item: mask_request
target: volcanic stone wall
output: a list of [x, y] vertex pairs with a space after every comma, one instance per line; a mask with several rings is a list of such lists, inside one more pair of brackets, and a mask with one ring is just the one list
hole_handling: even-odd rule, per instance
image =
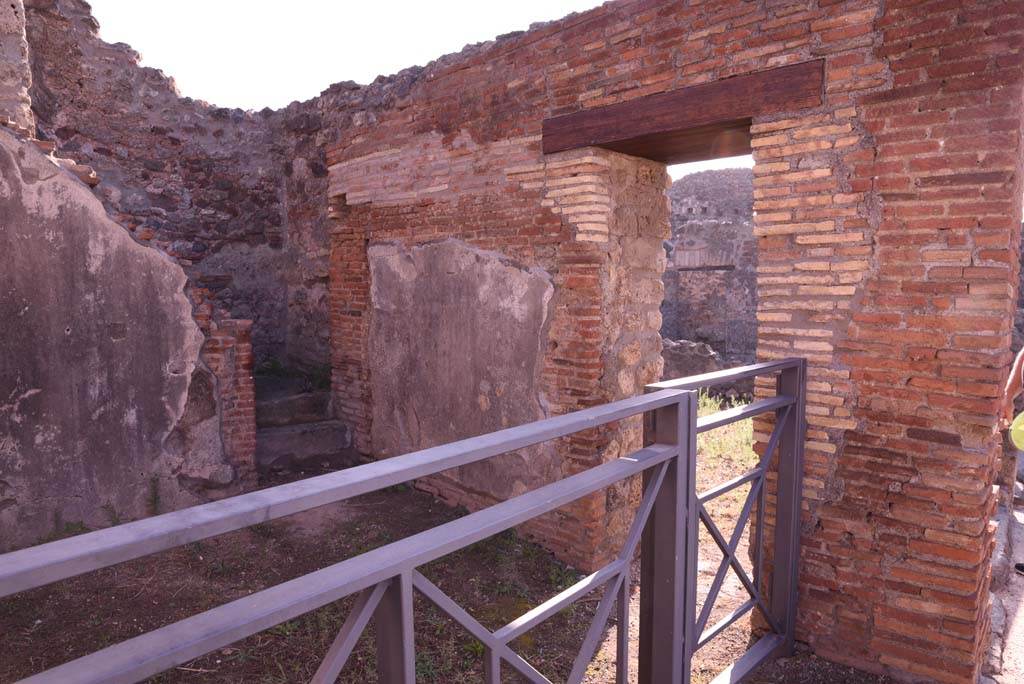
[[220, 108], [179, 96], [172, 80], [159, 71], [138, 65], [139, 57], [128, 45], [102, 42], [88, 5], [80, 0], [28, 0], [28, 38], [33, 77], [31, 93], [41, 136], [56, 143], [62, 155], [94, 167], [103, 181], [98, 190], [108, 209], [139, 238], [173, 255], [185, 268], [193, 285], [204, 288], [235, 319], [250, 319], [257, 362], [272, 362], [309, 371], [327, 366], [327, 265], [325, 136], [329, 134], [320, 113], [328, 103], [339, 126], [353, 88], [337, 86], [320, 98], [275, 112], [268, 109], [258, 113]]
[[[245, 331], [225, 341], [223, 326], [205, 338], [184, 290], [185, 276], [181, 268], [159, 252], [136, 243], [124, 228], [111, 220], [88, 188], [30, 142], [0, 129], [0, 289], [0, 346], [5, 350], [0, 361], [0, 550], [7, 550], [80, 525], [100, 527], [234, 493], [251, 473], [251, 447], [234, 439], [248, 414], [234, 406], [245, 380]], [[230, 366], [208, 367], [215, 346], [230, 357]]]
[[[11, 61], [0, 74], [0, 92], [19, 95], [0, 104], [3, 174], [0, 202], [2, 250], [4, 365], [0, 385], [0, 547], [6, 549], [64, 531], [64, 525], [100, 526], [225, 496], [255, 482], [251, 322], [232, 318], [209, 300], [209, 291], [188, 281], [180, 265], [157, 249], [146, 248], [130, 216], [118, 212], [119, 226], [89, 189], [102, 180], [87, 166], [54, 154], [55, 142], [37, 139], [28, 95], [40, 94], [45, 106], [56, 102], [41, 79], [29, 89], [31, 65], [44, 77], [60, 80], [60, 69], [30, 63], [35, 51], [26, 43], [26, 18], [34, 37], [71, 39], [76, 28], [91, 36], [96, 28], [81, 2], [62, 7], [34, 1], [26, 14], [18, 1], [0, 15], [0, 44]], [[58, 9], [69, 11], [65, 35], [42, 32], [38, 22], [60, 20]], [[119, 199], [129, 190], [144, 192], [121, 184], [117, 167], [108, 165], [113, 182], [102, 190]], [[127, 70], [121, 87], [149, 93]], [[81, 99], [68, 107], [83, 117], [92, 103]], [[114, 81], [119, 63], [112, 59], [102, 75]], [[54, 62], [69, 71], [99, 67]], [[79, 161], [105, 158], [100, 155], [79, 155]], [[128, 156], [128, 147], [105, 152]], [[49, 120], [44, 118], [39, 134], [45, 136]], [[40, 55], [53, 46], [42, 39]]]
[[674, 340], [688, 340], [708, 344], [723, 357], [724, 364], [736, 366], [754, 362], [757, 338], [756, 307], [757, 238], [753, 234], [753, 173], [746, 169], [725, 169], [690, 174], [674, 182], [668, 193], [671, 206], [672, 236], [668, 244], [668, 263], [665, 273], [665, 296], [661, 308], [663, 316], [662, 337]]
[[25, 13], [22, 0], [11, 0], [0, 7], [0, 117], [10, 121], [30, 132], [34, 127], [34, 120], [31, 110], [28, 90], [31, 83], [31, 74], [28, 62], [28, 48], [25, 36]]
[[[656, 180], [656, 167], [591, 148], [548, 156], [540, 152], [541, 122], [548, 117], [815, 58], [826, 59], [822, 106], [760, 117], [753, 121], [755, 234], [758, 238], [758, 359], [804, 356], [809, 362], [799, 636], [826, 657], [902, 677], [971, 683], [977, 678], [988, 631], [988, 584], [994, 478], [999, 451], [994, 408], [1009, 356], [1020, 236], [1023, 2], [679, 2], [640, 1], [613, 4], [476, 47], [428, 66], [390, 106], [376, 108], [344, 131], [329, 153], [331, 209], [337, 221], [331, 256], [331, 338], [336, 403], [356, 427], [363, 449], [372, 451], [373, 387], [370, 348], [374, 300], [367, 262], [368, 246], [387, 239], [410, 245], [451, 236], [548, 272], [555, 281], [541, 390], [553, 414], [621, 395], [610, 384], [644, 366], [645, 353], [610, 355], [621, 316], [643, 340], [653, 339], [662, 322], [640, 293], [661, 291], [641, 273], [618, 274], [615, 247], [649, 235], [623, 213], [609, 170], [620, 164]], [[610, 522], [623, 506], [611, 495], [568, 510], [557, 531], [582, 566], [607, 558], [619, 528]], [[638, 445], [629, 431], [612, 429], [563, 445], [570, 469], [592, 464]], [[614, 309], [607, 304], [622, 281], [637, 293], [638, 308]], [[647, 222], [652, 236], [667, 237], [667, 224]], [[763, 441], [770, 424], [759, 420], [755, 431]], [[473, 497], [455, 490], [451, 496], [475, 506]]]

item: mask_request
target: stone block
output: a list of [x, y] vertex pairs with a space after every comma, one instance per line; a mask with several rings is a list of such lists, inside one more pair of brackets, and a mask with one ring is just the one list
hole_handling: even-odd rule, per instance
[[276, 470], [293, 470], [307, 468], [339, 468], [354, 465], [358, 459], [358, 455], [351, 451], [352, 442], [350, 429], [343, 423], [336, 421], [313, 422], [258, 429], [256, 433], [256, 460], [258, 471], [265, 472]]

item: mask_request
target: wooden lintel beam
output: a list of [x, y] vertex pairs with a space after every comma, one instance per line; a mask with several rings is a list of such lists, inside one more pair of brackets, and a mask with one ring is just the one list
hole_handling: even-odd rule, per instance
[[723, 155], [722, 150], [738, 154], [749, 151], [749, 125], [752, 118], [772, 113], [792, 111], [821, 105], [823, 97], [824, 60], [819, 59], [647, 96], [624, 102], [585, 110], [543, 120], [543, 152], [550, 153], [590, 146], [596, 146], [671, 163]]

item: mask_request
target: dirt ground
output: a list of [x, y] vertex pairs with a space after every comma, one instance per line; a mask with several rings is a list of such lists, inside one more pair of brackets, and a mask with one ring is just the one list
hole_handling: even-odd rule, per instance
[[[459, 517], [466, 512], [449, 508], [421, 492], [403, 486], [242, 530], [0, 600], [0, 682], [11, 682], [188, 616]], [[510, 531], [438, 560], [420, 570], [489, 629], [496, 629], [580, 579], [581, 575]], [[309, 681], [348, 613], [351, 601], [342, 601], [273, 628], [153, 678], [157, 683], [286, 684]], [[482, 645], [418, 595], [415, 613], [418, 682], [456, 684], [482, 681]], [[565, 681], [601, 596], [595, 592], [567, 608], [511, 645], [552, 681]], [[885, 684], [888, 680], [838, 666], [805, 654], [765, 665], [748, 680], [755, 684]], [[701, 436], [700, 491], [734, 476], [753, 465], [749, 424]], [[746, 649], [750, 641], [749, 619], [743, 618], [700, 650], [694, 662], [693, 684], [705, 684]], [[376, 682], [372, 622], [338, 681], [351, 684]], [[584, 680], [589, 684], [612, 684], [615, 680], [615, 618]], [[750, 487], [745, 485], [709, 506], [709, 513], [728, 540]], [[708, 627], [748, 599], [745, 591], [731, 571], [708, 621]], [[707, 534], [702, 537], [698, 597], [705, 596], [723, 555]], [[636, 640], [638, 628], [638, 587], [634, 585], [630, 616], [631, 649], [630, 682], [636, 682]], [[752, 572], [744, 533], [738, 555], [748, 572]], [[502, 681], [517, 682], [519, 677], [508, 671]]]

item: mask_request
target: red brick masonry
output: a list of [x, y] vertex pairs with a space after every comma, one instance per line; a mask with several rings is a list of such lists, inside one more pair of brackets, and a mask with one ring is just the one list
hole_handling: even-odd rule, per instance
[[[627, 207], [646, 206], [665, 180], [658, 165], [594, 149], [544, 156], [539, 149], [543, 118], [822, 57], [826, 80], [822, 106], [759, 117], [753, 121], [756, 233], [759, 237], [759, 358], [804, 355], [810, 364], [799, 634], [821, 655], [867, 669], [958, 684], [976, 681], [986, 645], [993, 487], [999, 449], [993, 408], [1008, 358], [1020, 253], [1024, 2], [893, 1], [727, 1], [717, 2], [616, 2], [436, 62], [403, 91], [355, 118], [328, 153], [331, 203], [336, 222], [331, 261], [331, 322], [336, 406], [355, 427], [358, 447], [372, 453], [368, 321], [370, 304], [366, 244], [384, 239], [414, 244], [450, 235], [549, 271], [557, 289], [542, 389], [554, 414], [638, 392], [656, 369], [657, 278], [663, 265], [645, 246], [668, 227], [656, 210], [632, 218]], [[629, 492], [612, 492], [574, 507], [543, 537], [582, 567], [605, 558], [628, 511]], [[615, 456], [636, 443], [636, 430], [623, 428], [575, 439], [566, 447], [567, 471]], [[616, 179], [632, 177], [628, 192]], [[466, 494], [468, 506], [485, 503]]]

